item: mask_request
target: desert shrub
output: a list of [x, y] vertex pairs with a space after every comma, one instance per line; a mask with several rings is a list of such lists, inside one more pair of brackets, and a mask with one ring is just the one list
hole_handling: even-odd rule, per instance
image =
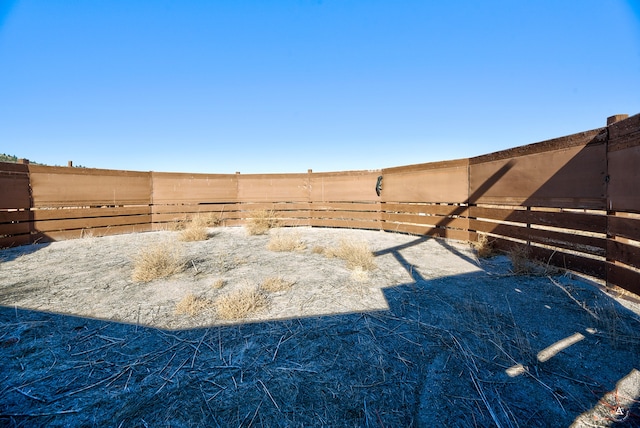
[[213, 307], [213, 302], [210, 300], [203, 297], [198, 297], [190, 293], [177, 303], [175, 310], [176, 314], [183, 314], [193, 316], [197, 315], [203, 311], [212, 307]]
[[486, 234], [479, 234], [477, 241], [472, 244], [476, 251], [477, 256], [480, 258], [486, 258], [491, 257], [494, 253], [492, 243], [489, 239]]
[[160, 243], [141, 250], [134, 259], [134, 265], [132, 275], [132, 280], [138, 282], [148, 282], [157, 279], [166, 277], [179, 272], [183, 269], [185, 264], [178, 248], [169, 243]]
[[216, 311], [219, 318], [225, 320], [231, 320], [242, 319], [263, 308], [268, 304], [268, 299], [259, 289], [243, 289], [226, 295], [221, 297], [216, 300], [215, 305]]
[[557, 275], [561, 273], [561, 269], [548, 263], [543, 263], [533, 258], [530, 246], [518, 245], [513, 248], [509, 251], [508, 256], [512, 264], [512, 272], [516, 275], [529, 275], [542, 276]]
[[273, 235], [267, 245], [267, 249], [278, 252], [293, 251], [303, 251], [306, 247], [305, 243], [301, 239], [299, 233], [290, 233], [286, 234], [282, 233], [278, 233]]
[[343, 239], [337, 247], [325, 248], [323, 252], [324, 255], [331, 258], [333, 257], [345, 260], [349, 269], [354, 269], [359, 268], [366, 271], [375, 269], [374, 256], [366, 242], [350, 242]]
[[247, 221], [245, 227], [249, 235], [261, 235], [266, 233], [273, 228], [278, 227], [279, 223], [276, 214], [273, 210], [260, 210], [258, 211], [254, 211], [251, 216]]
[[204, 221], [201, 220], [200, 217], [196, 217], [193, 219], [185, 223], [184, 227], [180, 233], [180, 240], [189, 242], [196, 241], [202, 241], [207, 239], [209, 235], [208, 236], [207, 227]]
[[288, 281], [280, 277], [269, 277], [264, 280], [260, 287], [261, 290], [269, 292], [276, 292], [289, 290], [294, 284], [294, 282]]
[[208, 213], [204, 215], [203, 216], [203, 220], [206, 226], [209, 227], [217, 227], [222, 225], [223, 223], [223, 218], [222, 213], [215, 213], [211, 212], [213, 213]]

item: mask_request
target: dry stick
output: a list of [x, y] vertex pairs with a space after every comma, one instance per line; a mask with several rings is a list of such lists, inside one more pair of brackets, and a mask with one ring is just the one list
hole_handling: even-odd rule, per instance
[[584, 310], [595, 319], [599, 321], [599, 317], [594, 312], [587, 308], [585, 303], [581, 302], [578, 301], [563, 285], [553, 279], [550, 275], [546, 277], [556, 286], [566, 293], [568, 297], [581, 307]]
[[171, 382], [172, 378], [176, 375], [178, 371], [182, 369], [187, 363], [191, 357], [187, 357], [183, 363], [173, 372], [169, 378], [165, 379], [165, 381], [162, 385], [154, 394], [154, 396], [158, 394], [166, 385], [167, 383]]
[[205, 332], [197, 346], [194, 352], [191, 363], [191, 368], [195, 367], [194, 366], [196, 356], [199, 350], [199, 348], [203, 342], [208, 332], [206, 330]]
[[14, 390], [21, 394], [36, 401], [43, 402], [41, 403], [46, 403], [46, 400], [38, 397], [36, 397], [30, 394], [25, 392], [18, 388], [17, 388]]
[[70, 410], [63, 410], [55, 412], [41, 413], [21, 413], [23, 414], [17, 413], [13, 414], [9, 413], [2, 413], [1, 416], [8, 417], [6, 416], [13, 417], [42, 417], [59, 415], [75, 413], [79, 413], [81, 411], [72, 409]]
[[273, 398], [269, 391], [265, 385], [262, 381], [263, 380], [258, 380], [258, 381], [262, 386], [264, 390], [280, 413], [281, 411], [281, 409], [280, 408]]
[[121, 376], [124, 372], [120, 372], [115, 375], [110, 376], [95, 383], [90, 385], [85, 386], [80, 388], [61, 395], [58, 397], [50, 401], [54, 402], [59, 400], [85, 391], [94, 388], [103, 384], [113, 379], [114, 380]]
[[256, 417], [261, 406], [263, 402], [263, 400], [262, 399], [256, 409], [252, 418], [247, 426], [247, 427], [251, 427]]
[[277, 355], [280, 345], [282, 342], [285, 336], [286, 335], [282, 335], [282, 336], [279, 341], [277, 345], [276, 349], [272, 358], [272, 362], [274, 361]]
[[119, 342], [111, 342], [102, 346], [81, 352], [72, 354], [70, 355], [74, 357], [86, 354], [106, 348], [114, 345]]
[[481, 387], [477, 381], [471, 370], [470, 369], [469, 373], [474, 386], [478, 392], [485, 406], [489, 412], [494, 422], [498, 428], [502, 428], [502, 426], [497, 418], [494, 411], [490, 405]]

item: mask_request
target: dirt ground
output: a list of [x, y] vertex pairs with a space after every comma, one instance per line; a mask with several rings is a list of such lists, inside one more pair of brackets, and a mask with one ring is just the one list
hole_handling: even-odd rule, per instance
[[[590, 283], [565, 272], [550, 276], [514, 275], [506, 255], [478, 260], [468, 244], [376, 231], [299, 228], [272, 230], [270, 234], [297, 234], [307, 247], [302, 251], [276, 252], [266, 249], [271, 236], [248, 236], [243, 228], [214, 228], [206, 241], [180, 242], [176, 231], [90, 238], [0, 250], [0, 426], [104, 427], [280, 426], [455, 427], [640, 426], [640, 308], [612, 298]], [[253, 288], [272, 276], [294, 283], [291, 289], [267, 293], [267, 305], [243, 320], [222, 320], [212, 306], [193, 316], [175, 312], [178, 302], [189, 294], [213, 301], [238, 290]], [[142, 283], [132, 281], [133, 260], [140, 250], [163, 241], [180, 250], [186, 269], [168, 278]], [[337, 246], [343, 240], [368, 243], [375, 256], [375, 270], [357, 276], [342, 260], [319, 255], [313, 248]]]

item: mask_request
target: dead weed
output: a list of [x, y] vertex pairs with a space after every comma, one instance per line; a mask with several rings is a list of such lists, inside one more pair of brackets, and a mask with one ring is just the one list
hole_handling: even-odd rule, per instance
[[243, 289], [228, 294], [219, 298], [215, 302], [215, 307], [217, 312], [218, 318], [225, 320], [233, 320], [242, 319], [267, 306], [268, 300], [266, 296], [258, 289]]
[[183, 270], [185, 265], [180, 250], [173, 244], [166, 242], [151, 246], [151, 247], [141, 250], [138, 255], [134, 258], [134, 265], [132, 275], [132, 280], [136, 282], [148, 282], [153, 280], [170, 276]]
[[205, 310], [213, 307], [213, 302], [207, 298], [195, 296], [196, 295], [189, 293], [181, 300], [176, 304], [175, 313], [178, 314], [183, 314], [192, 316], [196, 316]]
[[253, 212], [251, 216], [247, 221], [245, 227], [249, 235], [259, 235], [266, 234], [270, 229], [278, 227], [279, 223], [276, 214], [274, 210], [259, 210]]

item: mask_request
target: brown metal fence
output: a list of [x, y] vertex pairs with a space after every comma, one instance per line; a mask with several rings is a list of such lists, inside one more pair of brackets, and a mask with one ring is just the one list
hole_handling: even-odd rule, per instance
[[[162, 229], [177, 221], [208, 213], [218, 216], [225, 225], [240, 226], [258, 210], [272, 210], [284, 226], [346, 227], [390, 231], [473, 241], [484, 233], [499, 249], [527, 248], [533, 256], [550, 264], [590, 275], [640, 295], [640, 164], [640, 114], [630, 118], [612, 117], [606, 127], [469, 159], [413, 165], [372, 171], [288, 174], [201, 174], [138, 172], [39, 166], [23, 164], [0, 163], [0, 247], [71, 238]], [[377, 195], [375, 187], [379, 176], [383, 177], [381, 194]]]

